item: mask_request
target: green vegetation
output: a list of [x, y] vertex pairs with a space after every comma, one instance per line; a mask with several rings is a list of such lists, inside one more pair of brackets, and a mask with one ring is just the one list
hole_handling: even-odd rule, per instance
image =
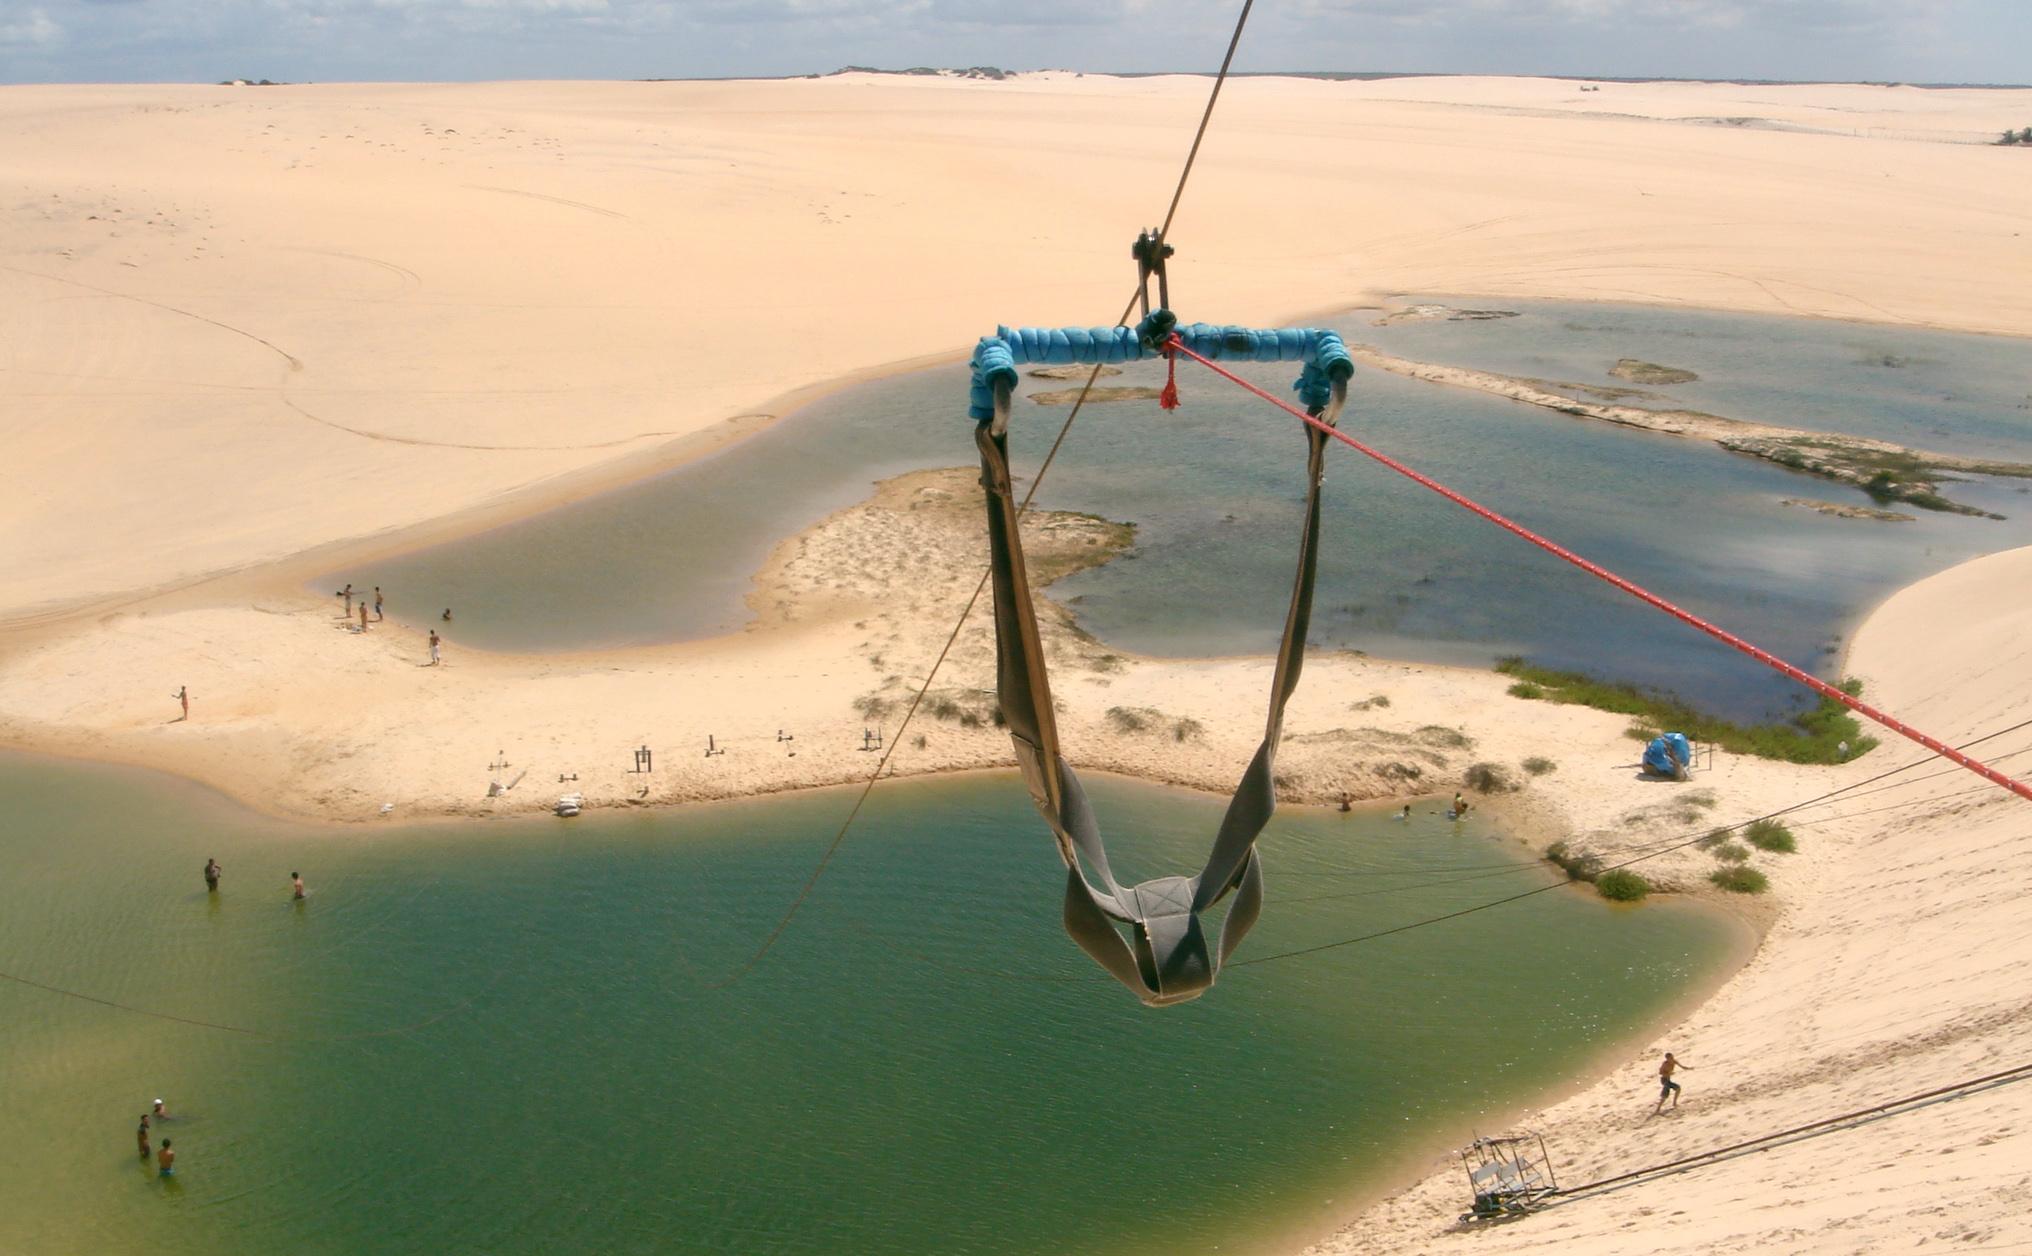
[[1996, 143], [2004, 146], [2025, 145], [2032, 146], [2032, 127], [2027, 127], [2020, 131], [2005, 130], [2000, 139]]
[[1575, 854], [1564, 840], [1554, 843], [1545, 850], [1545, 857], [1563, 870], [1570, 881], [1593, 882], [1600, 871], [1600, 859], [1592, 854]]
[[1555, 771], [1558, 766], [1555, 762], [1541, 756], [1533, 756], [1523, 760], [1521, 766], [1529, 774], [1533, 776], [1541, 776]]
[[1621, 902], [1632, 902], [1641, 900], [1649, 894], [1651, 886], [1642, 876], [1624, 869], [1613, 869], [1599, 874], [1594, 881], [1597, 891], [1603, 898]]
[[1545, 693], [1544, 689], [1536, 683], [1528, 681], [1520, 681], [1510, 686], [1507, 692], [1511, 696], [1521, 699], [1530, 700], [1535, 700], [1543, 698]]
[[1755, 894], [1764, 892], [1768, 887], [1768, 878], [1757, 869], [1741, 866], [1716, 869], [1709, 878], [1712, 883], [1724, 890], [1737, 893]]
[[1749, 848], [1737, 842], [1725, 842], [1711, 848], [1709, 852], [1716, 859], [1723, 862], [1739, 864], [1748, 860], [1751, 855]]
[[1793, 853], [1796, 849], [1796, 839], [1788, 827], [1774, 820], [1762, 819], [1750, 824], [1744, 831], [1743, 838], [1751, 845], [1766, 852]]
[[[1859, 756], [1878, 745], [1876, 739], [1862, 733], [1860, 725], [1842, 704], [1824, 697], [1814, 709], [1783, 723], [1741, 725], [1702, 714], [1679, 698], [1627, 684], [1601, 681], [1582, 674], [1539, 667], [1515, 657], [1499, 661], [1496, 670], [1522, 682], [1510, 688], [1514, 696], [1525, 682], [1538, 688], [1545, 702], [1577, 704], [1635, 717], [1627, 735], [1644, 742], [1669, 729], [1729, 751], [1797, 763], [1834, 763]], [[1861, 693], [1861, 682], [1851, 679], [1840, 684], [1852, 697]], [[1839, 749], [1842, 742], [1849, 744], [1846, 755]]]
[[1203, 734], [1203, 727], [1199, 721], [1189, 718], [1181, 718], [1173, 724], [1172, 733], [1175, 741], [1183, 742], [1200, 738]]
[[956, 723], [962, 728], [975, 729], [991, 723], [997, 727], [1003, 727], [1006, 721], [995, 692], [987, 690], [953, 689], [928, 691], [920, 707], [923, 713], [937, 720]]

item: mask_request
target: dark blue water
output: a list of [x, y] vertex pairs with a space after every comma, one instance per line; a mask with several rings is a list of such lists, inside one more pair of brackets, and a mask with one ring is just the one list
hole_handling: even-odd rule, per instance
[[[1868, 504], [1863, 494], [1698, 442], [1607, 426], [1480, 394], [1362, 371], [1345, 425], [1398, 458], [1807, 669], [1825, 674], [1853, 622], [1895, 588], [1972, 556], [2032, 542], [2032, 481], [1978, 479], [1952, 486], [1952, 496], [2010, 517], [2004, 522], [1930, 513], [1900, 525], [1837, 518], [1779, 504], [1793, 495]], [[749, 442], [630, 488], [391, 563], [326, 578], [389, 588], [397, 606], [456, 607], [456, 639], [482, 648], [543, 650], [644, 643], [725, 633], [746, 622], [749, 578], [775, 542], [866, 494], [873, 481], [912, 467], [962, 464], [973, 458], [962, 369], [953, 366], [854, 387], [807, 408]], [[1339, 447], [1332, 452], [1314, 643], [1391, 657], [1482, 665], [1506, 654], [1673, 690], [1719, 714], [1750, 719], [1797, 709], [1804, 698], [1759, 666]], [[1038, 501], [1137, 523], [1137, 549], [1056, 586], [1092, 632], [1126, 650], [1173, 656], [1263, 652], [1274, 646], [1296, 537], [1303, 450], [1295, 422], [1192, 367], [1181, 367], [1186, 406], [1169, 417], [1148, 403], [1093, 405], [1082, 417]], [[1673, 396], [1685, 404], [1805, 425], [1810, 415], [1777, 406], [1781, 397], [1808, 395], [1845, 430], [2032, 461], [2032, 425], [2007, 404], [2026, 368], [2022, 341], [1867, 328], [1845, 324], [1564, 305], [1527, 318], [1375, 328], [1358, 312], [1335, 324], [1397, 350], [1489, 369], [1570, 376], [1632, 356], [1702, 371], [1704, 392]], [[1019, 403], [1014, 449], [1019, 475], [1037, 464], [1065, 409]], [[1947, 372], [1964, 381], [1961, 402], [1934, 411], [1916, 400]], [[1156, 384], [1160, 369], [1142, 364], [1107, 384]], [[1287, 391], [1290, 367], [1249, 370], [1264, 385]], [[1752, 354], [1776, 340], [1781, 323], [1789, 348]], [[1066, 382], [1025, 380], [1026, 394]]]

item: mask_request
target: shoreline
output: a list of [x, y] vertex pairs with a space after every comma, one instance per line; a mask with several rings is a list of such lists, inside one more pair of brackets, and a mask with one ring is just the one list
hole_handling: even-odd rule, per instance
[[1431, 1137], [1419, 1140], [1427, 1150], [1408, 1149], [1377, 1177], [1377, 1183], [1332, 1206], [1342, 1220], [1324, 1225], [1295, 1226], [1269, 1243], [1250, 1249], [1267, 1253], [1314, 1252], [1347, 1228], [1349, 1217], [1358, 1217], [1434, 1178], [1434, 1163], [1448, 1166], [1437, 1174], [1461, 1176], [1454, 1150], [1480, 1133], [1515, 1130], [1526, 1117], [1587, 1093], [1632, 1049], [1655, 1038], [1659, 1032], [1684, 1021], [1735, 980], [1762, 953], [1770, 928], [1747, 918], [1727, 896], [1676, 895], [1671, 908], [1707, 915], [1725, 923], [1727, 949], [1708, 974], [1641, 1022], [1594, 1043], [1566, 1077], [1515, 1103], [1499, 1105], [1434, 1126]]
[[[218, 573], [167, 589], [143, 591], [0, 626], [0, 667], [80, 628], [85, 621], [221, 607], [242, 599], [283, 603], [283, 609], [257, 604], [260, 613], [315, 616], [328, 601], [310, 583], [335, 568], [413, 553], [626, 489], [734, 446], [825, 397], [864, 383], [953, 362], [961, 355], [943, 353], [891, 361], [781, 394], [764, 409], [752, 409], [701, 432], [503, 495], [496, 501], [402, 529], [329, 543], [280, 560]], [[766, 609], [769, 582], [790, 549], [856, 507], [847, 507], [799, 534], [783, 538], [754, 574], [747, 598], [754, 618], [731, 634], [592, 650], [490, 651], [451, 644], [461, 657], [510, 674], [551, 666], [606, 667], [667, 663], [731, 647], [742, 638], [777, 627]], [[182, 772], [265, 814], [354, 825], [369, 820], [285, 806], [228, 776], [165, 760], [141, 747], [128, 750], [12, 735], [0, 712], [0, 743], [26, 750]], [[776, 779], [746, 783], [728, 791], [634, 801], [633, 805], [681, 805], [708, 797], [736, 797], [852, 783], [866, 779], [850, 770], [836, 779]], [[1375, 370], [1414, 367], [1439, 374], [1415, 376], [1426, 382], [1508, 396], [1509, 392], [1447, 377], [1460, 374], [1516, 382], [1490, 373], [1413, 363], [1362, 346], [1359, 351]], [[1110, 654], [1153, 668], [1245, 667], [1264, 660], [1261, 655], [1141, 656], [1086, 638]], [[1124, 771], [1158, 785], [1219, 792], [1224, 786], [1204, 773], [1152, 767]], [[1482, 670], [1461, 665], [1361, 655], [1363, 661], [1391, 670], [1479, 675]], [[1333, 306], [1333, 317], [1394, 308], [1402, 294], [1380, 299], [1373, 293], [1360, 303]], [[407, 623], [398, 618], [377, 624], [377, 631], [420, 643], [432, 625]], [[913, 770], [906, 774], [998, 766], [977, 759]], [[1845, 658], [1857, 627], [1871, 612], [1862, 609], [1842, 626]], [[495, 810], [469, 807], [439, 812], [447, 818], [481, 818]]]
[[[1647, 1060], [1608, 1050], [1587, 1081], [1518, 1115], [1507, 1129], [1529, 1127], [1545, 1134], [1561, 1179], [1586, 1180], [1798, 1122], [1804, 1117], [1945, 1082], [1985, 1042], [2002, 1051], [2018, 1015], [2012, 982], [1996, 983], [2020, 961], [1990, 952], [2023, 950], [2022, 912], [1949, 912], [1938, 900], [1967, 898], [1966, 865], [2027, 836], [2019, 801], [1992, 789], [1977, 799], [1918, 815], [1882, 815], [1872, 798], [1846, 816], [1808, 813], [1798, 854], [1774, 856], [1772, 891], [1758, 900], [1770, 913], [1751, 959], [1682, 1013], [1662, 1021]], [[1760, 1241], [1791, 1251], [1847, 1251], [1871, 1234], [1903, 1233], [1908, 1247], [1949, 1211], [1939, 1198], [1958, 1191], [1971, 1218], [1984, 1210], [1969, 1198], [1969, 1165], [1935, 1160], [1968, 1136], [1926, 1130], [2003, 1120], [1980, 1105], [1901, 1118], [1878, 1137], [1878, 1151], [1930, 1178], [1877, 1209], [1877, 1229], [1854, 1229], [1849, 1184], [1825, 1173], [1825, 1156], [1843, 1153], [1810, 1140], [1764, 1151], [1745, 1162], [1716, 1161], [1669, 1185], [1582, 1197], [1510, 1225], [1455, 1226], [1468, 1192], [1451, 1157], [1434, 1157], [1412, 1183], [1354, 1212], [1335, 1236], [1303, 1248], [1311, 1256], [1346, 1256], [1396, 1250], [1506, 1252], [1556, 1247], [1589, 1255], [1627, 1250], [1631, 1212], [1653, 1217], [1649, 1250], [1687, 1254]], [[1922, 670], [1885, 668], [1913, 641], [1956, 637], [1941, 656], [1988, 651], [2020, 636], [2032, 603], [2022, 584], [2004, 613], [1970, 614], [1967, 600], [2032, 571], [2032, 546], [1975, 558], [1901, 589], [1870, 610], [1845, 657], [1895, 704], [1953, 742], [2026, 711], [1977, 667], [1938, 659]], [[1668, 1046], [1727, 1073], [1689, 1076], [1685, 1115], [1648, 1137], [1643, 1119], [1649, 1061]], [[1907, 881], [1903, 865], [1870, 858], [1888, 842], [1903, 848], [1924, 831], [1955, 842], [1927, 860], [1953, 859], [1959, 867]], [[1915, 982], [1929, 993], [1937, 1029], [1907, 1007], [1889, 1019], [1857, 1006], [1905, 999]], [[1941, 929], [1960, 929], [1976, 958], [1947, 959], [1929, 939]], [[1672, 1211], [1664, 1232], [1648, 1202], [1692, 1198], [1710, 1206]], [[1850, 765], [1801, 775], [1869, 779], [1883, 764], [1862, 772]], [[2017, 1115], [2032, 1107], [2032, 1095], [1989, 1102]], [[1800, 1109], [1797, 1090], [1831, 1091]], [[1672, 1131], [1704, 1126], [1691, 1145]], [[2030, 656], [2021, 648], [2012, 660], [2021, 675]], [[1937, 785], [1916, 801], [1956, 791]], [[1720, 1191], [1734, 1207], [1714, 1208]]]

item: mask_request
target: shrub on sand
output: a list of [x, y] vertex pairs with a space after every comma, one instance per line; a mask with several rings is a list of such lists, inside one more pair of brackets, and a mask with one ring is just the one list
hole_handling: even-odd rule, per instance
[[1792, 853], [1796, 851], [1796, 841], [1791, 831], [1782, 823], [1768, 819], [1762, 819], [1752, 823], [1744, 830], [1743, 837], [1749, 844], [1767, 852]]
[[1748, 860], [1751, 855], [1750, 849], [1740, 843], [1725, 842], [1714, 847], [1710, 851], [1714, 858], [1725, 863], [1740, 864]]
[[1768, 878], [1757, 869], [1743, 866], [1732, 866], [1718, 869], [1710, 873], [1710, 881], [1725, 891], [1750, 894], [1763, 893], [1768, 887]]
[[1642, 876], [1624, 869], [1613, 869], [1596, 876], [1594, 883], [1598, 893], [1603, 897], [1612, 901], [1629, 902], [1639, 901], [1648, 895], [1652, 887]]
[[1539, 776], [1547, 774], [1556, 770], [1557, 764], [1550, 759], [1540, 756], [1533, 756], [1523, 760], [1521, 765], [1526, 772], [1533, 776]]

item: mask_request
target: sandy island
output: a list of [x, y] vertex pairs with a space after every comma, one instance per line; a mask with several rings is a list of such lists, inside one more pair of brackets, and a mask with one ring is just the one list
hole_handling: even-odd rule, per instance
[[[753, 589], [758, 622], [732, 638], [602, 654], [486, 655], [451, 642], [434, 669], [417, 632], [384, 623], [361, 635], [301, 586], [308, 574], [529, 513], [733, 440], [828, 380], [959, 350], [997, 322], [1105, 323], [1128, 295], [1127, 241], [1166, 194], [1205, 81], [1035, 74], [1004, 83], [862, 77], [768, 83], [0, 88], [11, 230], [0, 250], [8, 450], [0, 485], [0, 743], [178, 770], [272, 812], [332, 819], [335, 841], [371, 835], [376, 818], [529, 810], [573, 787], [595, 804], [667, 803], [855, 780], [871, 768], [862, 729], [890, 727], [980, 570], [979, 508], [968, 471], [905, 475], [778, 547]], [[1231, 84], [1175, 235], [1182, 314], [1251, 324], [1408, 291], [1642, 301], [2032, 335], [2032, 162], [1983, 142], [2032, 113], [2032, 92], [1661, 84], [1441, 78], [1358, 83], [1247, 79]], [[1652, 1051], [1533, 1119], [1569, 1181], [1652, 1162], [2000, 1067], [2028, 1041], [2032, 810], [1953, 776], [1905, 784], [1812, 814], [1798, 855], [1758, 857], [1773, 877], [1757, 959], [1660, 1044], [1688, 1059], [1686, 1108], [1650, 1123]], [[1486, 1233], [1450, 1233], [1466, 1193], [1451, 1167], [1368, 1211], [1320, 1250], [1857, 1251], [2026, 1241], [2031, 1086], [2013, 1086], [1586, 1201]], [[1691, 786], [1636, 789], [1621, 717], [1510, 699], [1494, 674], [1323, 654], [1291, 707], [1281, 786], [1294, 801], [1451, 791], [1469, 764], [1496, 764], [1523, 787], [1494, 800], [1522, 841], [1564, 836], [1609, 854], [1696, 825], [1761, 813], [1917, 757], [1897, 744], [1841, 768], [1796, 768], [1727, 756]], [[2032, 550], [1967, 563], [1893, 597], [1856, 636], [1849, 667], [1887, 707], [1956, 742], [2032, 716]], [[1268, 670], [1263, 659], [1150, 660], [1108, 648], [1055, 614], [1049, 631], [1066, 742], [1083, 765], [1224, 791], [1252, 751]], [[990, 716], [987, 621], [979, 613], [891, 766], [910, 773], [1007, 763]], [[1044, 513], [1031, 542], [1063, 570], [1108, 557], [1123, 535], [1104, 519]], [[1646, 868], [1664, 887], [1700, 890], [1713, 860], [1692, 849]], [[626, 771], [643, 742], [659, 751], [649, 780]]]

